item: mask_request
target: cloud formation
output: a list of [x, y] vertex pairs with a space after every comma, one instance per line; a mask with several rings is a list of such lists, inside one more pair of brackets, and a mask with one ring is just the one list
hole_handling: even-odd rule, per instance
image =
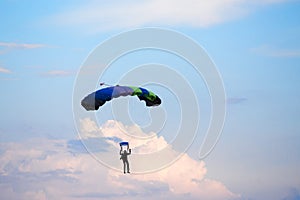
[[[149, 174], [136, 174], [124, 175], [118, 171], [107, 168], [102, 165], [86, 152], [73, 151], [74, 148], [70, 148], [69, 141], [48, 139], [38, 138], [40, 139], [33, 139], [20, 143], [2, 143], [0, 146], [0, 186], [1, 198], [6, 199], [70, 199], [121, 199], [159, 199], [237, 199], [239, 196], [231, 192], [221, 182], [205, 178], [207, 170], [203, 161], [198, 161], [194, 160], [185, 154], [176, 162], [172, 165], [160, 171]], [[104, 125], [105, 128], [110, 127], [111, 130], [110, 134], [119, 128], [112, 121]], [[95, 127], [94, 131], [100, 130], [104, 130], [103, 127]], [[81, 145], [79, 143], [72, 145]], [[135, 127], [126, 127], [131, 128], [135, 129]], [[133, 159], [131, 162], [134, 165]], [[89, 124], [92, 129], [94, 128]]]
[[0, 73], [10, 73], [12, 72], [8, 69], [3, 67], [0, 67]]
[[34, 49], [46, 47], [48, 46], [44, 44], [35, 44], [23, 43], [7, 42], [1, 42], [0, 40], [0, 54], [4, 54], [10, 52], [12, 50], [17, 50], [15, 49], [19, 50]]
[[[119, 122], [112, 120], [108, 120], [105, 124], [100, 127], [97, 126], [96, 122], [95, 122], [88, 118], [86, 118], [81, 120], [82, 128], [82, 138], [97, 137], [107, 138], [109, 139], [113, 138], [117, 138], [123, 141], [128, 141], [134, 145], [134, 151], [138, 154], [143, 154], [156, 151], [167, 146], [168, 144], [162, 136], [158, 136], [152, 132], [147, 134], [143, 132], [139, 126], [135, 125], [130, 126], [126, 126]], [[119, 144], [112, 140], [107, 140], [107, 143], [119, 149]], [[150, 134], [152, 137], [148, 139], [140, 139], [143, 138], [147, 138]]]
[[32, 49], [45, 47], [47, 45], [41, 44], [36, 44], [20, 43], [4, 42], [0, 42], [0, 47], [8, 48], [21, 49]]
[[50, 70], [52, 71], [48, 71], [42, 74], [43, 76], [54, 77], [58, 77], [69, 76], [73, 74], [71, 71], [61, 70]]
[[256, 0], [252, 1], [238, 0], [213, 0], [209, 1], [201, 0], [189, 0], [185, 1], [177, 0], [144, 0], [140, 1], [113, 1], [115, 2], [92, 1], [65, 11], [54, 16], [51, 20], [59, 24], [73, 26], [80, 26], [81, 29], [93, 31], [94, 32], [106, 30], [138, 27], [146, 25], [149, 26], [180, 26], [205, 27], [221, 23], [241, 17], [246, 15], [257, 7], [282, 2], [286, 0]]
[[248, 100], [247, 98], [241, 97], [229, 97], [231, 98], [227, 98], [227, 104], [239, 104], [244, 102]]
[[257, 54], [264, 55], [262, 56], [277, 57], [285, 57], [289, 58], [296, 57], [300, 57], [300, 49], [293, 49], [279, 48], [268, 45], [264, 45], [254, 48], [252, 48], [251, 51]]

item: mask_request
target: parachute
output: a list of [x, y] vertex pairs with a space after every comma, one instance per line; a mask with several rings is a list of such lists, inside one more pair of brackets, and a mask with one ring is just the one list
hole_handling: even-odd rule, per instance
[[127, 148], [127, 152], [129, 149], [129, 142], [120, 142], [119, 144], [122, 152], [123, 150], [123, 146], [126, 146]]
[[153, 106], [157, 106], [161, 104], [161, 100], [157, 95], [150, 91], [146, 89], [140, 87], [128, 86], [123, 86], [117, 85], [115, 86], [107, 87], [96, 91], [88, 95], [81, 101], [81, 105], [88, 111], [93, 110], [97, 110], [104, 104], [114, 98], [117, 98], [121, 96], [137, 96], [142, 102], [142, 100], [146, 102], [146, 106], [150, 107]]

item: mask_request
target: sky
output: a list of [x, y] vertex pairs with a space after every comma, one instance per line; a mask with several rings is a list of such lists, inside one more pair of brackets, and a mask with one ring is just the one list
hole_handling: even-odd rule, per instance
[[[214, 0], [210, 1], [196, 0], [181, 1], [177, 0], [109, 1], [78, 0], [52, 1], [27, 1], [1, 0], [0, 5], [0, 90], [1, 94], [0, 115], [0, 199], [184, 199], [300, 200], [300, 127], [299, 123], [300, 109], [300, 82], [298, 76], [300, 72], [300, 2], [295, 0]], [[109, 84], [136, 84], [150, 89], [161, 97], [162, 105], [156, 108], [146, 108], [143, 103], [133, 97], [121, 98], [107, 103], [98, 112], [87, 112], [80, 106], [80, 98], [99, 88], [100, 81]], [[158, 48], [143, 48], [126, 52], [108, 63], [104, 62], [110, 52], [117, 53], [138, 41], [155, 41], [155, 36], [143, 37], [138, 34], [133, 39], [116, 43], [118, 36], [123, 36], [127, 33], [138, 33], [144, 31], [162, 30], [177, 35], [197, 44], [201, 51], [191, 48], [187, 57]], [[226, 113], [223, 127], [216, 144], [205, 158], [199, 159], [199, 153], [215, 112], [222, 108], [222, 98], [225, 98]], [[128, 140], [134, 153], [129, 157], [132, 173], [123, 175], [118, 146], [118, 140]], [[220, 77], [223, 84], [220, 98], [213, 102], [215, 88], [204, 70], [208, 68], [215, 82]], [[203, 58], [200, 75], [188, 59], [189, 55]], [[178, 48], [184, 48], [186, 44], [181, 39], [168, 43]], [[173, 37], [167, 37], [156, 44], [163, 44]], [[100, 71], [106, 67], [105, 73], [100, 77]], [[216, 117], [223, 118], [219, 111]]]

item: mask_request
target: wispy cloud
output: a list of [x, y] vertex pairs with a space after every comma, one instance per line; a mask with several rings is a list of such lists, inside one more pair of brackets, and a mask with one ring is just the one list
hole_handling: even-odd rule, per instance
[[205, 27], [217, 24], [241, 17], [246, 15], [258, 7], [262, 6], [287, 1], [285, 0], [255, 0], [251, 1], [239, 0], [213, 0], [209, 1], [203, 0], [189, 0], [185, 1], [177, 0], [143, 0], [141, 1], [106, 1], [106, 4], [101, 1], [91, 1], [83, 5], [75, 6], [70, 9], [51, 17], [50, 20], [56, 24], [66, 25], [70, 26], [79, 27], [83, 30], [94, 31], [92, 32], [115, 29], [140, 27], [145, 25], [156, 26], [162, 25], [165, 26], [182, 26]]
[[6, 75], [3, 74], [12, 74], [13, 72], [11, 70], [4, 67], [1, 67], [0, 65], [0, 74], [2, 74], [4, 75], [0, 77], [0, 80], [3, 81], [12, 81], [19, 80], [15, 77], [12, 77], [9, 75], [10, 76]]
[[12, 73], [9, 69], [2, 67], [0, 67], [0, 73]]
[[258, 47], [250, 49], [253, 52], [257, 54], [264, 55], [262, 56], [277, 57], [300, 57], [300, 49], [292, 49], [280, 48], [268, 45], [263, 45]]
[[36, 49], [41, 48], [48, 47], [47, 45], [43, 44], [23, 43], [7, 42], [0, 42], [0, 54], [4, 54], [9, 52], [13, 50], [21, 50]]
[[62, 70], [50, 70], [52, 71], [48, 71], [44, 73], [42, 73], [42, 76], [53, 77], [63, 77], [72, 75], [73, 73], [72, 71]]
[[0, 47], [8, 48], [21, 49], [32, 49], [46, 47], [46, 45], [44, 44], [36, 44], [20, 43], [16, 43], [4, 42], [0, 42]]
[[227, 98], [227, 104], [239, 104], [244, 102], [247, 101], [247, 98], [241, 97], [229, 97], [231, 98]]

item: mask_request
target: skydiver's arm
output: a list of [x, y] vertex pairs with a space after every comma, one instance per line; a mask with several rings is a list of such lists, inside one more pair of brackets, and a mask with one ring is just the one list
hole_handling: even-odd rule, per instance
[[120, 155], [122, 155], [122, 150], [120, 150]]
[[129, 149], [129, 151], [128, 155], [132, 154], [131, 153], [131, 149]]

